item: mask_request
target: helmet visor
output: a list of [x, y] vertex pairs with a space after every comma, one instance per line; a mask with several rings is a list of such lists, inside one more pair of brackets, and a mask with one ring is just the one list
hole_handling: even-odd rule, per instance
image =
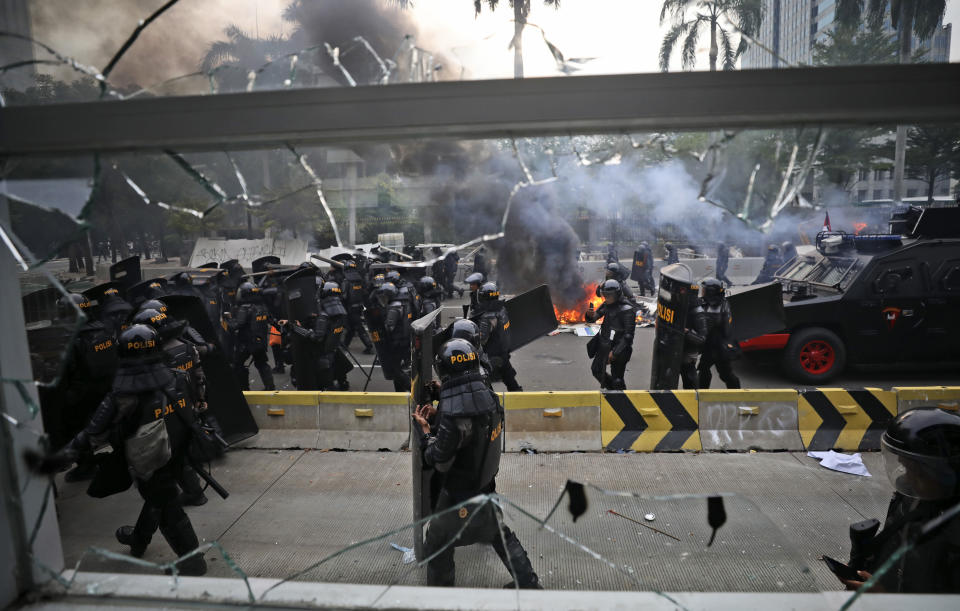
[[887, 476], [896, 491], [908, 497], [926, 500], [933, 500], [953, 497], [958, 494], [957, 458], [937, 457], [913, 453], [892, 447], [884, 440], [881, 444], [882, 455]]

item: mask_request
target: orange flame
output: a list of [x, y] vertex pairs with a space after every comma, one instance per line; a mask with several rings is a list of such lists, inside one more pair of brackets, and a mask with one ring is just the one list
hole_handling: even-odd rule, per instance
[[591, 304], [597, 309], [603, 302], [603, 298], [596, 295], [598, 283], [594, 282], [583, 286], [583, 297], [571, 307], [563, 310], [554, 304], [555, 315], [560, 324], [569, 324], [585, 322], [584, 318], [584, 314]]
[[858, 222], [854, 223], [853, 222], [854, 234], [854, 235], [858, 235], [867, 227], [867, 223]]

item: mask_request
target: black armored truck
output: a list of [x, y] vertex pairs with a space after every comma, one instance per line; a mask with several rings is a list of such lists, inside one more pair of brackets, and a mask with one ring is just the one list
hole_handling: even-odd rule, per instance
[[780, 267], [774, 278], [782, 285], [786, 327], [780, 331], [741, 341], [743, 351], [778, 350], [785, 373], [799, 383], [815, 385], [829, 381], [850, 365], [960, 362], [960, 207], [928, 208], [901, 205], [891, 216], [888, 234], [855, 235], [842, 232], [823, 231], [817, 235], [815, 251], [800, 254]]

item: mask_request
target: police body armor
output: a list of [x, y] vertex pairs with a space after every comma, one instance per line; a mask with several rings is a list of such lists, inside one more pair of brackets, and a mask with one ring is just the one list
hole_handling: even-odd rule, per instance
[[264, 305], [256, 303], [249, 303], [238, 306], [236, 318], [237, 337], [239, 346], [250, 352], [256, 352], [267, 349], [268, 344], [270, 323], [268, 310]]
[[687, 265], [678, 263], [661, 268], [660, 285], [657, 306], [656, 329], [651, 370], [650, 390], [672, 390], [678, 387], [681, 366], [684, 358], [685, 342], [685, 330], [688, 324], [687, 320], [691, 300], [698, 300], [698, 287], [694, 284], [693, 273]]
[[480, 327], [481, 341], [484, 351], [492, 358], [494, 366], [497, 366], [496, 359], [509, 354], [511, 344], [509, 331], [510, 323], [502, 302], [498, 300], [487, 305], [481, 304], [482, 311], [478, 325]]
[[439, 426], [455, 426], [459, 429], [461, 441], [459, 450], [446, 476], [443, 487], [450, 492], [453, 502], [459, 502], [479, 493], [492, 491], [494, 479], [498, 472], [503, 442], [502, 433], [503, 421], [502, 408], [496, 396], [479, 373], [467, 373], [447, 380], [441, 385], [440, 398]]
[[362, 277], [356, 270], [352, 269], [344, 273], [343, 285], [346, 306], [351, 309], [362, 308], [365, 300], [365, 288]]
[[320, 304], [320, 310], [314, 330], [320, 330], [322, 325], [323, 336], [321, 342], [316, 346], [319, 350], [320, 367], [332, 367], [335, 353], [340, 344], [345, 327], [347, 312], [340, 298], [335, 296], [323, 298]]
[[719, 306], [713, 306], [707, 305], [703, 310], [706, 323], [706, 343], [711, 345], [721, 343], [723, 339], [730, 337], [732, 332], [732, 314], [728, 303], [724, 300]]
[[411, 302], [407, 299], [399, 298], [387, 304], [385, 315], [384, 328], [387, 336], [389, 348], [398, 351], [403, 351], [409, 349], [410, 327], [413, 317]]
[[205, 401], [206, 391], [205, 377], [200, 365], [200, 358], [197, 350], [194, 345], [178, 338], [174, 338], [165, 342], [162, 347], [167, 359], [168, 366], [183, 372], [188, 375], [191, 397], [194, 403], [198, 404]]

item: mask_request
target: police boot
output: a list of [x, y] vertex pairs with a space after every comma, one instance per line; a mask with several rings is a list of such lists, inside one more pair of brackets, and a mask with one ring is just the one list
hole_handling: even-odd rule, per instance
[[506, 550], [504, 550], [503, 544], [498, 533], [494, 541], [495, 550], [508, 570], [516, 577], [516, 581], [505, 585], [504, 588], [516, 588], [518, 583], [520, 589], [543, 589], [525, 550], [515, 534], [505, 524], [503, 528], [503, 539], [506, 543]]
[[[199, 547], [199, 542], [191, 523], [188, 517], [184, 517], [178, 522], [169, 526], [161, 526], [160, 531], [178, 558], [185, 555]], [[198, 554], [177, 562], [177, 570], [180, 575], [191, 576], [201, 576], [207, 573], [207, 565], [202, 554]]]
[[268, 365], [264, 364], [260, 370], [261, 379], [264, 385], [264, 390], [271, 391], [276, 389], [273, 377], [272, 372]]
[[147, 547], [152, 540], [152, 536], [142, 537], [137, 533], [134, 526], [125, 525], [118, 528], [115, 533], [116, 538], [121, 544], [130, 546], [130, 555], [136, 558], [141, 558], [144, 554]]

